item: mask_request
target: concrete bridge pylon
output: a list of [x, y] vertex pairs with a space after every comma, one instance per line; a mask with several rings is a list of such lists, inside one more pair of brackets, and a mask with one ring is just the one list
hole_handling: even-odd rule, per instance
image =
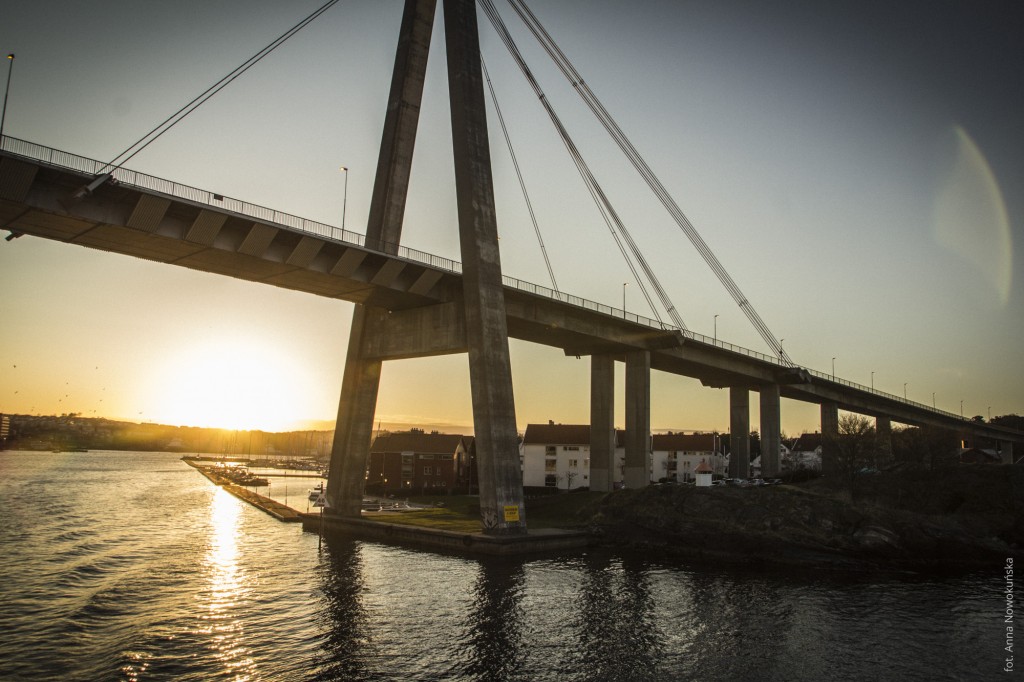
[[[496, 535], [522, 535], [526, 530], [507, 327], [487, 129], [476, 11], [474, 0], [446, 0], [443, 4], [463, 282], [462, 305], [469, 362], [479, 480], [481, 514], [485, 533]], [[368, 246], [377, 243], [380, 250], [396, 249], [400, 239], [436, 0], [406, 0], [366, 234]], [[387, 332], [380, 313], [358, 303], [354, 312], [332, 454], [327, 494], [333, 513], [346, 517], [359, 517], [382, 363], [367, 349]], [[424, 355], [430, 342], [424, 339]]]

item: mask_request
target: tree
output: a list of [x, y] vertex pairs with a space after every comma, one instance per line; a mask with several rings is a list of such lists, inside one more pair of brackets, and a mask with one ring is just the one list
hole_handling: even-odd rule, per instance
[[754, 430], [749, 433], [750, 445], [750, 458], [752, 460], [761, 454], [761, 442], [760, 435], [758, 430]]
[[990, 421], [991, 424], [1013, 429], [1020, 431], [1024, 431], [1024, 416], [1020, 416], [1016, 414], [1010, 414], [993, 417]]
[[833, 444], [836, 458], [836, 470], [842, 480], [850, 484], [858, 473], [865, 469], [877, 469], [877, 448], [875, 427], [871, 420], [864, 416], [851, 413], [844, 413], [839, 418], [838, 433]]
[[959, 447], [959, 438], [955, 432], [937, 427], [909, 427], [893, 432], [893, 453], [897, 461], [921, 464], [931, 469], [956, 463]]

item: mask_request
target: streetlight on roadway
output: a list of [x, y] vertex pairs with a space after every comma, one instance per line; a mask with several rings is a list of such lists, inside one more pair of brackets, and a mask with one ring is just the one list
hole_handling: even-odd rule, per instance
[[874, 390], [874, 386], [873, 379], [875, 372], [873, 371], [871, 371], [871, 387], [872, 391]]
[[835, 363], [836, 357], [832, 357], [832, 380], [835, 381]]
[[907, 384], [906, 382], [903, 384], [904, 388], [904, 392], [905, 400], [907, 400]]
[[714, 339], [717, 343], [717, 319], [720, 315], [716, 314], [714, 316]]
[[626, 288], [629, 282], [623, 282], [623, 316], [626, 320]]
[[345, 221], [347, 205], [347, 190], [348, 170], [349, 170], [347, 166], [341, 166], [340, 168], [344, 173], [344, 183], [343, 206], [343, 211], [342, 230], [345, 231]]
[[13, 64], [15, 57], [14, 53], [10, 53], [6, 56], [9, 61], [9, 67], [5, 90], [2, 112], [0, 115], [0, 135], [2, 135], [8, 97], [12, 71], [13, 69]]

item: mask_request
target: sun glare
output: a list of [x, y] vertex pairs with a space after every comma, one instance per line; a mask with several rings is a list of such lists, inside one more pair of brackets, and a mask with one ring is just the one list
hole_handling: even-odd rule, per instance
[[280, 431], [296, 428], [299, 422], [309, 417], [313, 408], [309, 403], [310, 388], [307, 374], [284, 352], [248, 339], [235, 339], [228, 341], [211, 342], [192, 347], [169, 359], [158, 368], [150, 389], [154, 397], [148, 402], [152, 407], [144, 413], [147, 420], [167, 424], [234, 429], [259, 429], [269, 431]]

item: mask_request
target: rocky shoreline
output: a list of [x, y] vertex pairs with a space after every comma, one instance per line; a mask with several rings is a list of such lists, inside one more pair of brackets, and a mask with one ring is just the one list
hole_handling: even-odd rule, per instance
[[861, 570], [946, 570], [990, 566], [1009, 557], [1024, 557], [1024, 468], [991, 465], [964, 472], [964, 467], [937, 471], [907, 470], [873, 475], [852, 485], [771, 486], [747, 488], [664, 485], [607, 495], [589, 515], [586, 527], [599, 543], [621, 547], [629, 547], [695, 559], [755, 565], [780, 565]]

